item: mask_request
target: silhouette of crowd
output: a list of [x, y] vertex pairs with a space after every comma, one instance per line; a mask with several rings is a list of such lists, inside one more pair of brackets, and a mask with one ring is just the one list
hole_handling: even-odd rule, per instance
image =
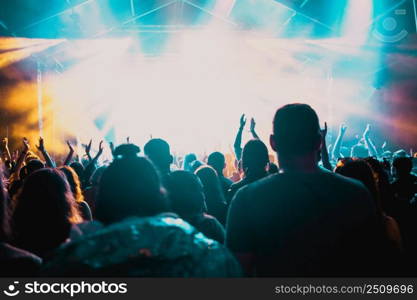
[[24, 137], [20, 148], [11, 152], [6, 137], [1, 145], [0, 216], [0, 276], [75, 276], [216, 277], [339, 276], [417, 276], [417, 193], [416, 156], [403, 150], [392, 152], [376, 147], [371, 139], [372, 131], [369, 125], [353, 147], [342, 146], [347, 126], [342, 124], [335, 144], [328, 147], [326, 143], [327, 123], [321, 124], [315, 111], [307, 104], [294, 103], [283, 106], [276, 111], [269, 141], [271, 152], [257, 134], [255, 120], [250, 120], [251, 139], [241, 147], [247, 117], [242, 115], [234, 144], [234, 155], [213, 152], [205, 157], [192, 153], [181, 156], [174, 156], [167, 140], [152, 138], [142, 147], [129, 142], [119, 145], [110, 144], [112, 160], [101, 164], [104, 147], [103, 141], [93, 150], [92, 141], [84, 145], [85, 155], [77, 157], [72, 144], [68, 142], [68, 154], [59, 167], [48, 151], [43, 138], [34, 146]]

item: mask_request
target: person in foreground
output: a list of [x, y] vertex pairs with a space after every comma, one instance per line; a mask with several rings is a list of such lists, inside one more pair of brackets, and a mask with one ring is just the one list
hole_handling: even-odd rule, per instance
[[4, 189], [3, 180], [3, 174], [0, 169], [0, 267], [0, 277], [19, 277], [24, 276], [28, 277], [37, 275], [41, 266], [42, 260], [41, 258], [33, 254], [22, 249], [19, 249], [9, 244], [11, 232], [8, 208], [8, 199]]
[[382, 227], [379, 222], [375, 205], [370, 194], [362, 183], [327, 171], [318, 166], [318, 159], [321, 148], [321, 140], [319, 120], [315, 111], [308, 104], [288, 104], [278, 109], [273, 120], [273, 133], [270, 137], [271, 148], [277, 153], [280, 172], [250, 184], [238, 190], [232, 201], [227, 220], [226, 235], [226, 244], [240, 261], [247, 275], [260, 277], [291, 276], [367, 276], [381, 274], [377, 267], [379, 248], [383, 244], [380, 240]]
[[45, 263], [41, 271], [42, 276], [78, 276], [99, 277], [103, 276], [122, 277], [234, 277], [240, 275], [240, 268], [233, 256], [222, 244], [207, 238], [193, 227], [173, 213], [166, 213], [171, 210], [157, 170], [147, 158], [136, 156], [139, 148], [132, 144], [123, 145], [124, 152], [116, 151], [120, 153], [105, 170], [102, 175], [98, 191], [96, 211], [97, 220], [102, 223], [96, 225], [97, 229], [61, 246], [52, 259]]

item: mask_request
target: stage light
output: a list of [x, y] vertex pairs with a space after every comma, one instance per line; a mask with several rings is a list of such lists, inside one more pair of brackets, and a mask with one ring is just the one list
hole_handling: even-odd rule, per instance
[[[363, 84], [358, 78], [333, 78], [333, 92], [327, 93], [329, 86], [328, 74], [323, 69], [323, 62], [313, 56], [314, 49], [303, 41], [260, 37], [251, 33], [222, 28], [217, 25], [206, 30], [186, 31], [171, 38], [171, 43], [176, 43], [175, 51], [155, 56], [148, 56], [141, 53], [135, 45], [140, 42], [136, 39], [107, 39], [79, 41], [80, 52], [91, 50], [94, 55], [81, 61], [58, 77], [52, 76], [48, 81], [48, 85], [53, 93], [61, 123], [65, 124], [67, 132], [75, 134], [84, 143], [93, 136], [97, 139], [114, 136], [114, 143], [124, 142], [128, 136], [132, 142], [142, 145], [152, 136], [168, 139], [176, 153], [192, 151], [203, 154], [215, 150], [229, 151], [232, 147], [236, 127], [241, 113], [257, 118], [259, 135], [266, 141], [270, 132], [270, 121], [276, 108], [290, 101], [301, 101], [309, 103], [316, 108], [323, 120], [332, 120], [335, 125], [344, 120], [351, 113], [358, 113], [358, 107], [363, 108], [363, 104], [352, 106], [354, 99], [362, 99], [358, 94]], [[312, 59], [309, 63], [301, 59], [301, 53], [310, 53]], [[329, 111], [329, 105], [334, 102], [334, 111]], [[244, 134], [244, 141], [249, 138], [250, 134]]]
[[342, 36], [346, 39], [348, 44], [351, 44], [360, 46], [364, 44], [367, 40], [369, 36], [371, 23], [372, 23], [373, 11], [373, 0], [349, 0], [346, 7], [346, 14], [343, 21], [342, 26]]

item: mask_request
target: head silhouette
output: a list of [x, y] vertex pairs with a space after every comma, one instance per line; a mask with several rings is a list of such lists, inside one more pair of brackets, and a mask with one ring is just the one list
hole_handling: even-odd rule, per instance
[[273, 150], [277, 152], [280, 168], [316, 168], [318, 155], [321, 148], [321, 139], [319, 121], [317, 114], [309, 105], [296, 103], [285, 105], [277, 110], [273, 122], [273, 133], [270, 138], [270, 143]]
[[37, 159], [32, 159], [34, 160], [30, 160], [26, 165], [28, 174], [29, 175], [35, 171], [40, 169], [45, 168], [45, 166], [43, 162]]
[[185, 171], [189, 171], [191, 170], [191, 166], [193, 162], [197, 160], [197, 156], [193, 153], [188, 153], [190, 154], [185, 155], [183, 164], [183, 168]]
[[206, 201], [212, 201], [212, 199], [216, 199], [216, 201], [220, 200], [221, 202], [225, 202], [221, 186], [220, 181], [216, 171], [212, 167], [203, 165], [196, 170], [195, 173], [199, 178], [203, 184], [204, 192], [206, 197]]
[[27, 177], [21, 190], [17, 197], [12, 219], [13, 219], [13, 230], [16, 235], [16, 243], [21, 247], [42, 256], [44, 253], [57, 247], [68, 238], [72, 224], [82, 221], [79, 213], [69, 185], [64, 175], [61, 171], [47, 168], [35, 171]]
[[269, 160], [268, 150], [266, 146], [262, 141], [257, 139], [254, 139], [247, 142], [244, 147], [242, 153], [242, 167], [244, 172], [246, 176], [250, 174], [258, 175], [265, 173]]
[[203, 162], [199, 160], [196, 160], [192, 162], [190, 166], [190, 172], [195, 173], [195, 171], [199, 168], [205, 164]]
[[212, 152], [208, 157], [207, 164], [216, 170], [219, 176], [222, 176], [223, 174], [223, 169], [224, 169], [226, 164], [225, 161], [225, 156], [220, 152]]
[[343, 159], [339, 160], [338, 164], [335, 170], [335, 172], [347, 177], [352, 178], [358, 180], [364, 184], [371, 194], [378, 208], [381, 208], [377, 185], [373, 171], [371, 167], [365, 160], [361, 159], [353, 159], [347, 158], [349, 159]]
[[393, 163], [393, 167], [395, 175], [400, 178], [405, 177], [410, 174], [411, 171], [413, 166], [412, 159], [408, 157], [398, 157], [394, 159]]
[[21, 170], [19, 175], [21, 179], [24, 179], [29, 175], [35, 171], [40, 169], [45, 168], [45, 166], [43, 162], [37, 159], [33, 159], [29, 161], [28, 161], [26, 165]]
[[128, 155], [126, 158], [122, 156], [113, 160], [113, 161], [103, 172], [98, 189], [98, 193], [96, 207], [96, 218], [103, 223], [113, 223], [132, 216], [152, 216], [167, 210], [167, 204], [164, 193], [161, 187], [160, 179], [157, 171], [153, 165], [147, 158]]
[[140, 147], [136, 145], [132, 144], [121, 144], [115, 148], [113, 155], [116, 157], [122, 156], [126, 157], [133, 156], [131, 157], [137, 156], [138, 153], [140, 153]]
[[286, 105], [278, 109], [273, 120], [273, 135], [271, 138], [271, 146], [279, 155], [290, 156], [298, 156], [313, 152], [314, 153], [320, 149], [321, 142], [319, 120], [315, 111], [309, 106], [309, 105], [296, 103]]
[[173, 163], [173, 158], [170, 152], [170, 146], [164, 139], [152, 139], [145, 144], [144, 149], [145, 154], [153, 163], [159, 170], [163, 174], [169, 173], [170, 169], [170, 165]]
[[173, 211], [182, 217], [192, 216], [203, 212], [204, 204], [204, 196], [203, 187], [201, 182], [197, 176], [189, 172], [185, 171], [175, 171], [170, 174], [168, 186], [171, 207]]

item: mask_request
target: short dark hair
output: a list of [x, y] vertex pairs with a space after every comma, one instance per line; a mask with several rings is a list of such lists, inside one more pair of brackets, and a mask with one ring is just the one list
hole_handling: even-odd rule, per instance
[[140, 147], [134, 144], [121, 144], [115, 148], [113, 155], [116, 157], [121, 156], [126, 156], [124, 157], [131, 156], [137, 156], [138, 153], [140, 153]]
[[159, 157], [165, 155], [170, 155], [170, 147], [168, 143], [164, 140], [159, 138], [149, 140], [145, 145], [144, 148], [145, 155], [151, 158], [154, 157]]
[[277, 150], [280, 154], [291, 155], [298, 155], [307, 153], [314, 150], [315, 145], [320, 138], [320, 130], [319, 119], [316, 113], [312, 107], [306, 104], [295, 103], [285, 105], [277, 110], [273, 122], [273, 129]]
[[409, 174], [411, 171], [413, 167], [413, 163], [411, 158], [407, 157], [396, 157], [393, 162], [393, 166], [399, 174]]
[[170, 147], [168, 143], [164, 140], [159, 138], [149, 140], [145, 145], [144, 148], [144, 152], [147, 157], [158, 167], [163, 168], [170, 165], [172, 162], [172, 157], [170, 153]]
[[248, 170], [257, 171], [265, 171], [266, 167], [269, 162], [268, 150], [265, 144], [261, 140], [257, 139], [252, 139], [246, 143], [243, 149], [242, 154], [242, 166], [244, 171]]
[[99, 184], [96, 208], [96, 215], [98, 220], [107, 224], [120, 221], [125, 218], [133, 216], [152, 216], [168, 210], [166, 199], [162, 190], [159, 176], [153, 164], [146, 157], [137, 157], [129, 156], [127, 157], [117, 158], [104, 170]]
[[214, 152], [209, 155], [207, 160], [207, 164], [214, 168], [216, 171], [223, 170], [225, 163], [225, 156], [220, 152]]

